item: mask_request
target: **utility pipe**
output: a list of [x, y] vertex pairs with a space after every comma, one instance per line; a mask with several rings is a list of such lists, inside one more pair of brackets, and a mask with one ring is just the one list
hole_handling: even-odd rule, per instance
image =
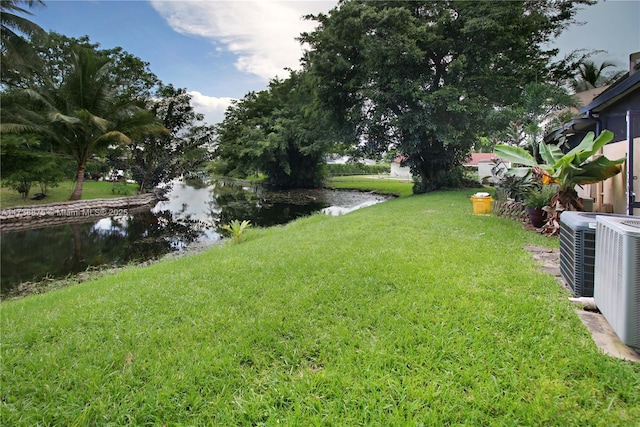
[[634, 116], [640, 116], [640, 111], [636, 110], [627, 110], [626, 116], [627, 128], [627, 141], [628, 145], [627, 154], [627, 183], [626, 187], [627, 203], [627, 214], [632, 216], [634, 213], [634, 208], [640, 208], [640, 202], [635, 202], [634, 182], [636, 179], [634, 172], [634, 147], [633, 120]]

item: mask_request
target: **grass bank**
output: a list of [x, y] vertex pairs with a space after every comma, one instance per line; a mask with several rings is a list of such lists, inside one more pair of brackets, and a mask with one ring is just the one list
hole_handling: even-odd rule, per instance
[[497, 425], [628, 426], [640, 420], [640, 366], [602, 355], [567, 300], [568, 294], [550, 276], [539, 271], [522, 244], [557, 245], [557, 241], [524, 230], [521, 224], [494, 216], [474, 216], [466, 192], [451, 191], [396, 199], [339, 217], [317, 215], [271, 229], [249, 229], [244, 243], [223, 245], [194, 256], [137, 268], [57, 291], [1, 303], [2, 357], [0, 404], [3, 425], [326, 425], [330, 426]]
[[386, 176], [373, 176], [353, 175], [351, 176], [341, 176], [328, 179], [324, 186], [329, 188], [344, 189], [352, 189], [366, 191], [374, 191], [380, 194], [390, 194], [405, 197], [412, 194], [413, 184], [411, 180], [403, 180], [390, 178]]
[[[31, 206], [43, 204], [65, 202], [69, 200], [75, 186], [75, 181], [64, 181], [57, 187], [49, 188], [47, 197], [41, 200], [32, 200], [28, 198], [24, 201], [21, 195], [14, 190], [7, 187], [0, 187], [0, 208], [4, 209], [17, 206]], [[138, 184], [124, 184], [102, 181], [96, 181], [86, 180], [83, 185], [83, 189], [82, 200], [86, 200], [104, 198], [113, 198], [134, 195], [138, 192]], [[30, 196], [40, 192], [39, 188], [36, 185], [31, 191]]]

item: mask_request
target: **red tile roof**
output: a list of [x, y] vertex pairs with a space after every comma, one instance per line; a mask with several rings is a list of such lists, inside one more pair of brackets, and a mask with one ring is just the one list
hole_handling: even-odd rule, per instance
[[482, 161], [489, 161], [497, 159], [499, 159], [499, 157], [493, 153], [471, 153], [467, 160], [465, 164], [467, 166], [476, 166]]
[[[479, 162], [484, 161], [489, 161], [499, 159], [499, 157], [493, 153], [470, 153], [470, 154], [465, 163], [465, 166], [477, 166]], [[402, 154], [395, 156], [393, 163], [400, 163], [405, 160], [407, 160], [407, 156]]]

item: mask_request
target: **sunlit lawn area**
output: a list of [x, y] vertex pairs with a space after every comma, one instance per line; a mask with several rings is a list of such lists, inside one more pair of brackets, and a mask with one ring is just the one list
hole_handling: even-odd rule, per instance
[[[4, 186], [0, 188], [0, 208], [7, 208], [17, 206], [28, 206], [49, 203], [55, 203], [68, 201], [72, 193], [75, 186], [75, 181], [63, 181], [59, 186], [48, 189], [47, 193], [47, 197], [41, 200], [22, 199], [22, 195], [14, 190]], [[125, 184], [102, 181], [94, 181], [88, 180], [84, 182], [82, 199], [86, 200], [90, 199], [122, 197], [128, 195], [135, 195], [138, 188], [138, 184]], [[40, 192], [40, 188], [36, 185], [32, 187], [29, 198]]]
[[352, 176], [340, 176], [331, 178], [326, 181], [325, 186], [330, 188], [345, 189], [353, 189], [367, 191], [374, 190], [378, 193], [383, 194], [392, 194], [402, 196], [407, 196], [412, 194], [412, 190], [413, 184], [411, 179], [394, 179], [384, 175], [376, 176], [370, 176], [354, 175]]
[[429, 426], [452, 425], [489, 426], [630, 426], [640, 420], [640, 366], [602, 355], [568, 301], [569, 293], [538, 269], [523, 244], [558, 246], [558, 242], [526, 230], [517, 222], [493, 216], [474, 215], [466, 191], [451, 191], [396, 199], [339, 217], [317, 215], [270, 229], [248, 228], [243, 244], [228, 243], [193, 256], [142, 267], [130, 267], [119, 273], [45, 294], [1, 303], [2, 359], [0, 397], [2, 425], [148, 425]]

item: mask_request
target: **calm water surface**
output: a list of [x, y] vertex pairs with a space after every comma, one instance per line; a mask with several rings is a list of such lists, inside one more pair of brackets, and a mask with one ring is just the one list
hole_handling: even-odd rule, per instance
[[249, 219], [254, 226], [267, 227], [286, 223], [297, 218], [320, 212], [337, 215], [387, 200], [387, 197], [354, 191], [342, 191], [322, 189], [312, 190], [270, 191], [259, 185], [250, 185], [229, 181], [215, 181], [208, 184], [197, 182], [175, 182], [166, 196], [166, 200], [158, 202], [152, 209], [133, 212], [128, 215], [58, 226], [1, 233], [0, 245], [0, 283], [2, 296], [9, 296], [22, 282], [37, 281], [47, 278], [61, 278], [90, 269], [117, 266], [159, 258], [171, 252], [180, 251], [194, 245], [211, 245], [222, 238], [221, 226], [235, 219], [242, 220]]

